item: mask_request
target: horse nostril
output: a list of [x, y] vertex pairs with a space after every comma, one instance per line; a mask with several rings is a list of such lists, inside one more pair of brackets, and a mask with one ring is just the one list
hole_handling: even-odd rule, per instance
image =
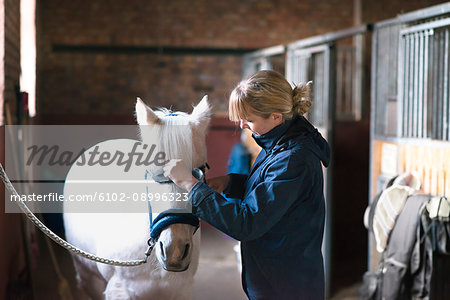
[[182, 259], [185, 259], [187, 256], [189, 252], [190, 246], [190, 244], [186, 244], [184, 253], [183, 254]]
[[162, 258], [164, 259], [166, 258], [165, 255], [164, 246], [162, 242], [159, 242], [160, 249]]

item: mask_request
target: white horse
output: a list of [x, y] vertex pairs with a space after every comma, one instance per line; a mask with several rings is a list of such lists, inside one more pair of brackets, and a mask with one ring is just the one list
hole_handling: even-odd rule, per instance
[[[79, 286], [91, 299], [192, 299], [193, 279], [199, 260], [200, 230], [189, 224], [173, 224], [163, 229], [150, 256], [145, 264], [134, 267], [113, 266], [94, 262], [72, 253]], [[149, 236], [149, 215], [147, 211], [147, 201], [143, 201], [142, 213], [72, 213], [77, 203], [64, 201], [64, 222], [67, 240], [82, 249], [102, 257], [124, 260], [143, 259]], [[153, 153], [161, 152], [165, 154], [165, 159], [180, 158], [196, 167], [204, 165], [206, 161], [206, 150], [205, 137], [211, 113], [206, 95], [190, 114], [179, 112], [173, 113], [167, 110], [154, 111], [148, 107], [138, 98], [136, 105], [136, 115], [143, 143], [157, 146]], [[64, 191], [66, 200], [71, 195], [79, 193], [95, 193], [105, 188], [101, 182], [113, 182], [105, 185], [110, 195], [103, 194], [103, 206], [107, 200], [118, 200], [125, 197], [124, 189], [133, 190], [139, 197], [129, 196], [129, 200], [133, 197], [141, 199], [142, 192], [156, 193], [153, 188], [157, 185], [157, 192], [169, 195], [186, 193], [172, 183], [147, 185], [148, 191], [142, 189], [143, 185], [124, 185], [117, 180], [138, 182], [144, 180], [144, 172], [156, 173], [161, 167], [154, 164], [144, 168], [133, 165], [127, 173], [116, 166], [89, 167], [88, 172], [74, 163], [67, 176]], [[138, 141], [119, 139], [98, 143], [98, 152], [119, 151], [130, 154], [130, 147]], [[165, 201], [166, 208], [186, 207], [186, 202], [179, 201]], [[152, 204], [153, 220], [163, 208], [155, 208]], [[139, 207], [134, 201], [134, 208]], [[92, 183], [79, 184], [84, 181]], [[86, 206], [92, 203], [81, 203]]]

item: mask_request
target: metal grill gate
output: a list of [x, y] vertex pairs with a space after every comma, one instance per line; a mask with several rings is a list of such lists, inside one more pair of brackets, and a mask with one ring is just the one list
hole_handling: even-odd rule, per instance
[[[371, 107], [371, 150], [370, 173], [370, 199], [380, 192], [386, 180], [395, 175], [408, 171], [416, 172], [422, 182], [421, 193], [450, 196], [450, 72], [449, 63], [450, 47], [450, 2], [400, 16], [374, 24], [372, 44]], [[433, 271], [431, 294], [430, 299], [445, 299], [449, 293], [448, 276], [450, 269], [450, 258], [437, 254], [434, 259], [441, 265]], [[369, 270], [375, 270], [380, 256], [375, 249], [373, 239], [369, 238]]]

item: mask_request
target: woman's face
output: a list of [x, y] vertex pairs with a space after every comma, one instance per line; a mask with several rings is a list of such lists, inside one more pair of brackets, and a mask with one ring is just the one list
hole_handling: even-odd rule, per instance
[[259, 116], [252, 113], [249, 113], [246, 119], [240, 119], [240, 127], [243, 129], [247, 128], [256, 136], [262, 135], [268, 132], [275, 127], [282, 123], [282, 115], [278, 113], [272, 113], [268, 118], [264, 118]]

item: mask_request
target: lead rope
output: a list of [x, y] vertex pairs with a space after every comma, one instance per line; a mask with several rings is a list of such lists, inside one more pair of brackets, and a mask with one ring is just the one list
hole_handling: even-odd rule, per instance
[[[148, 184], [146, 184], [146, 195], [148, 208], [149, 220], [149, 227], [150, 233], [153, 223], [152, 210], [150, 202], [148, 186]], [[149, 249], [146, 253], [147, 257], [149, 256], [156, 243], [156, 240], [153, 238], [151, 236], [147, 242]], [[151, 175], [149, 171], [147, 170], [145, 171], [145, 175], [144, 177], [147, 182], [148, 176], [149, 175]]]
[[[148, 242], [148, 248], [145, 254], [145, 258], [141, 260], [129, 260], [127, 261], [104, 258], [95, 255], [87, 252], [76, 247], [58, 236], [54, 233], [39, 220], [30, 210], [24, 202], [18, 200], [17, 204], [22, 211], [34, 225], [40, 229], [44, 234], [60, 245], [67, 250], [72, 252], [83, 257], [93, 261], [105, 264], [117, 266], [138, 266], [146, 263], [154, 247], [154, 242], [151, 238]], [[0, 163], [0, 176], [6, 187], [12, 194], [20, 199], [20, 197], [12, 184], [9, 179], [2, 165]]]

